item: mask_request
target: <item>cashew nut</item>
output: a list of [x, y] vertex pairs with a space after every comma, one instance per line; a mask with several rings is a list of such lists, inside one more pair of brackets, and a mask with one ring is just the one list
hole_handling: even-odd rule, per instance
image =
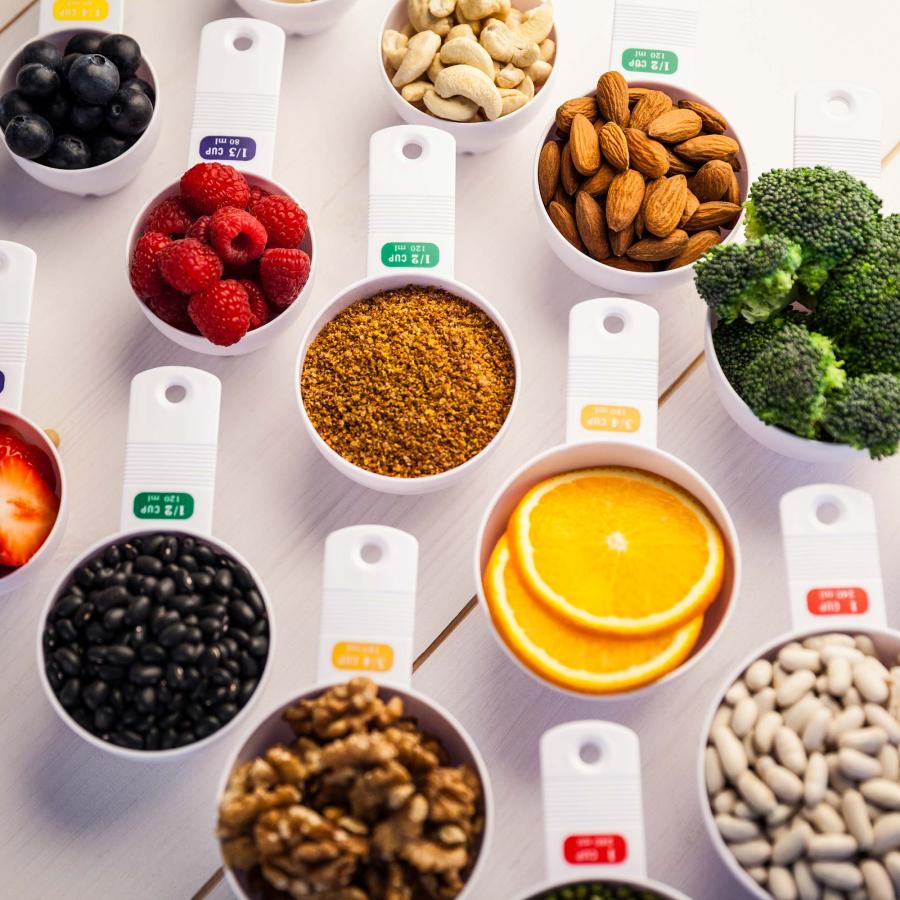
[[431, 30], [441, 37], [449, 31], [451, 24], [449, 18], [440, 18], [433, 15], [430, 10], [430, 0], [408, 0], [408, 18], [415, 31], [419, 33]]
[[429, 6], [429, 10], [432, 15], [437, 18], [445, 18], [450, 16], [455, 11], [457, 0], [430, 0]]
[[480, 20], [467, 17], [458, 2], [455, 15], [456, 20], [459, 25], [469, 25], [472, 29], [474, 35], [478, 36], [482, 28], [482, 24]]
[[516, 28], [521, 23], [523, 12], [515, 7], [511, 7], [504, 17], [504, 15], [498, 15], [509, 27]]
[[510, 0], [475, 0], [458, 0], [458, 5], [467, 19], [484, 19], [508, 10], [510, 6]]
[[503, 103], [499, 90], [489, 76], [479, 69], [469, 65], [456, 65], [443, 69], [439, 74], [435, 83], [435, 90], [444, 99], [457, 96], [468, 98], [484, 110], [487, 119], [493, 121], [501, 116]]
[[408, 39], [414, 36], [417, 32], [411, 23], [407, 21], [400, 32]]
[[551, 2], [544, 2], [538, 6], [525, 12], [516, 30], [520, 38], [526, 42], [539, 44], [545, 40], [553, 29], [553, 8]]
[[404, 58], [407, 52], [408, 38], [403, 34], [394, 30], [386, 30], [382, 38], [382, 52], [385, 59], [394, 70], [399, 69]]
[[439, 96], [434, 89], [429, 89], [424, 96], [424, 103], [426, 107], [434, 116], [451, 121], [464, 122], [471, 120], [477, 111], [478, 107], [474, 102], [466, 98], [458, 96], [445, 99]]
[[548, 38], [539, 44], [540, 54], [540, 59], [545, 62], [552, 63], [555, 57], [556, 49], [556, 42], [552, 39]]
[[499, 88], [504, 89], [512, 89], [517, 87], [525, 79], [525, 72], [512, 64], [508, 64], [500, 70], [495, 77], [495, 81]]
[[501, 89], [500, 92], [502, 100], [502, 108], [501, 117], [506, 116], [522, 108], [529, 102], [529, 98], [521, 91], [513, 89]]
[[524, 69], [536, 62], [540, 56], [540, 50], [537, 44], [524, 41], [503, 22], [496, 19], [490, 19], [487, 24], [482, 30], [480, 37], [480, 43], [486, 49], [493, 59], [505, 63], [511, 62], [516, 66]]
[[472, 66], [481, 70], [493, 80], [494, 76], [494, 63], [487, 51], [479, 43], [463, 38], [459, 38], [445, 42], [440, 52], [440, 62], [446, 66], [461, 64]]
[[401, 88], [416, 80], [427, 71], [431, 63], [441, 46], [441, 39], [434, 31], [422, 31], [409, 40], [407, 53], [403, 59], [400, 67], [392, 80], [394, 87]]
[[529, 67], [527, 72], [535, 84], [542, 84], [546, 82], [550, 75], [553, 68], [551, 64], [542, 60], [538, 60]]
[[436, 53], [432, 61], [427, 70], [427, 76], [433, 85], [436, 80], [438, 75], [445, 67], [441, 61], [439, 53]]
[[534, 98], [535, 94], [535, 84], [530, 76], [526, 75], [526, 76], [518, 87], [518, 90], [524, 94], [530, 100]]
[[425, 95], [427, 91], [432, 89], [432, 84], [424, 80], [418, 80], [404, 86], [401, 91], [403, 98], [409, 102], [414, 104], [423, 101]]
[[458, 24], [452, 28], [446, 37], [446, 41], [463, 38], [477, 42], [477, 38], [470, 24]]

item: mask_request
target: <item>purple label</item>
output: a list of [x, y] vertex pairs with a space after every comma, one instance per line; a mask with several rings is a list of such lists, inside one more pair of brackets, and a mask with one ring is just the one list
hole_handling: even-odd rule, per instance
[[5, 375], [1, 369], [0, 371], [0, 393], [2, 393], [5, 387], [5, 382], [6, 380]]
[[221, 160], [232, 161], [249, 161], [255, 158], [257, 147], [255, 140], [249, 137], [233, 136], [207, 136], [201, 140], [199, 152], [202, 159], [213, 161]]

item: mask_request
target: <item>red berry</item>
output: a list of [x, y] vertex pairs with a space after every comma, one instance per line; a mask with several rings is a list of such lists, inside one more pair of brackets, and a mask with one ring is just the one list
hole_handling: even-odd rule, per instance
[[188, 312], [192, 320], [202, 335], [212, 343], [221, 346], [229, 346], [238, 342], [248, 331], [251, 321], [251, 310], [247, 292], [237, 281], [225, 280], [202, 292], [193, 295], [189, 301]]
[[160, 272], [160, 257], [163, 251], [173, 243], [167, 235], [154, 232], [149, 232], [139, 237], [132, 258], [130, 269], [130, 282], [135, 292], [140, 298], [145, 300], [167, 288]]
[[262, 188], [250, 185], [250, 196], [248, 204], [248, 209], [252, 208], [253, 205], [263, 198], [270, 196], [270, 193]]
[[146, 304], [154, 314], [160, 319], [176, 329], [191, 333], [196, 333], [196, 328], [187, 313], [188, 297], [170, 288], [166, 288], [163, 293], [149, 299]]
[[266, 230], [258, 220], [245, 210], [232, 207], [224, 207], [214, 212], [209, 225], [209, 239], [212, 246], [224, 262], [234, 265], [243, 265], [258, 258], [266, 247], [267, 237]]
[[250, 195], [250, 191], [244, 176], [231, 166], [215, 163], [201, 163], [194, 166], [183, 175], [180, 182], [182, 195], [189, 206], [199, 214], [210, 214], [224, 206], [233, 206], [242, 209], [246, 208]]
[[209, 236], [208, 232], [211, 216], [202, 216], [192, 223], [186, 234], [186, 237], [193, 238], [198, 240], [209, 245]]
[[309, 256], [302, 250], [290, 249], [273, 249], [265, 251], [260, 263], [260, 276], [263, 289], [269, 301], [277, 307], [285, 308], [293, 303], [307, 282], [310, 274], [311, 264]]
[[32, 468], [41, 478], [51, 490], [56, 491], [56, 478], [54, 469], [49, 456], [40, 448], [36, 445], [28, 442], [18, 431], [7, 425], [0, 425], [0, 461], [7, 458], [16, 458], [21, 460]]
[[255, 204], [251, 202], [250, 211], [264, 226], [268, 234], [268, 248], [298, 248], [307, 231], [308, 216], [289, 196], [273, 195], [264, 198]]
[[160, 261], [160, 270], [166, 282], [178, 291], [185, 294], [193, 294], [207, 289], [220, 279], [223, 273], [223, 263], [210, 247], [191, 237], [175, 242], [162, 253]]
[[269, 308], [264, 293], [256, 282], [246, 279], [238, 282], [243, 286], [247, 293], [251, 311], [251, 316], [250, 331], [258, 328], [267, 323], [269, 319]]
[[171, 236], [185, 236], [194, 221], [194, 217], [187, 205], [180, 197], [172, 197], [165, 200], [150, 213], [143, 232], [157, 232]]

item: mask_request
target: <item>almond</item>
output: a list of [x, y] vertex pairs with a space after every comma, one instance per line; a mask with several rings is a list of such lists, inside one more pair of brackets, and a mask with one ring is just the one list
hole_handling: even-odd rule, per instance
[[687, 191], [687, 182], [684, 175], [676, 175], [669, 178], [662, 178], [655, 182], [656, 187], [651, 191], [647, 190], [648, 197], [642, 209], [647, 230], [658, 237], [665, 237], [677, 228], [685, 206]]
[[624, 170], [629, 167], [629, 151], [624, 131], [617, 123], [610, 121], [603, 125], [600, 134], [600, 141], [604, 158], [616, 169]]
[[608, 235], [612, 252], [617, 257], [623, 257], [629, 247], [634, 241], [634, 225], [633, 222], [620, 231], [609, 231]]
[[698, 136], [675, 146], [674, 150], [677, 155], [692, 163], [702, 163], [714, 159], [727, 160], [736, 155], [740, 148], [737, 142], [728, 136], [715, 134]]
[[603, 209], [591, 195], [582, 190], [576, 195], [576, 225], [580, 236], [589, 254], [596, 260], [603, 260], [610, 256], [611, 252], [607, 232], [605, 216]]
[[702, 257], [711, 247], [720, 243], [722, 239], [718, 230], [704, 230], [690, 235], [686, 244], [679, 254], [671, 259], [666, 266], [667, 269], [673, 269], [692, 264]]
[[574, 218], [575, 214], [575, 205], [574, 198], [566, 193], [560, 184], [553, 199], [553, 200], [561, 204], [569, 211], [570, 215]]
[[552, 200], [559, 185], [561, 165], [561, 153], [559, 144], [554, 141], [548, 141], [541, 150], [538, 167], [538, 180], [540, 193], [543, 204], [547, 206]]
[[643, 212], [639, 210], [639, 211], [635, 217], [633, 224], [635, 237], [639, 239], [643, 238], [645, 234], [645, 226]]
[[699, 206], [699, 201], [692, 191], [687, 190], [686, 197], [685, 206], [678, 224], [678, 228], [683, 228], [692, 217]]
[[625, 130], [625, 137], [628, 148], [631, 167], [651, 178], [655, 178], [666, 174], [669, 168], [668, 155], [664, 146], [660, 143], [651, 139], [641, 130], [631, 127]]
[[650, 123], [647, 129], [648, 136], [658, 140], [670, 143], [678, 143], [694, 137], [700, 133], [702, 126], [700, 116], [690, 110], [674, 108], [659, 116]]
[[581, 185], [581, 189], [585, 191], [594, 197], [600, 196], [606, 194], [612, 181], [616, 174], [616, 170], [610, 165], [604, 162], [598, 172], [589, 178]]
[[633, 169], [629, 169], [615, 176], [609, 188], [606, 201], [606, 215], [608, 227], [614, 231], [620, 231], [632, 223], [642, 204], [645, 189], [643, 176]]
[[691, 189], [701, 202], [707, 202], [721, 199], [727, 191], [734, 174], [729, 164], [722, 160], [711, 160], [701, 166], [691, 181]]
[[597, 172], [601, 164], [600, 147], [598, 137], [590, 120], [579, 112], [573, 119], [570, 131], [570, 145], [573, 165], [582, 176], [589, 176]]
[[670, 168], [667, 174], [681, 174], [690, 175], [695, 172], [695, 168], [687, 162], [674, 154], [669, 148], [666, 148]]
[[610, 71], [603, 74], [599, 79], [596, 92], [596, 98], [600, 113], [606, 120], [615, 122], [623, 128], [629, 123], [629, 90], [626, 80], [619, 72]]
[[718, 111], [707, 105], [694, 101], [683, 99], [678, 104], [680, 108], [686, 109], [697, 113], [700, 117], [705, 131], [717, 134], [722, 134], [727, 130], [728, 126], [727, 122]]
[[634, 87], [629, 86], [628, 95], [629, 104], [633, 105], [650, 91], [648, 88]]
[[656, 271], [655, 265], [651, 262], [636, 260], [630, 258], [626, 256], [618, 257], [613, 256], [603, 261], [603, 264], [619, 269], [635, 272], [652, 272]]
[[742, 202], [740, 186], [738, 180], [734, 171], [732, 170], [729, 182], [729, 185], [723, 198], [725, 200], [732, 203], [739, 204]]
[[678, 255], [686, 246], [688, 242], [688, 234], [681, 230], [674, 230], [668, 236], [660, 238], [646, 238], [635, 243], [626, 251], [629, 258], [646, 261], [658, 261], [670, 259]]
[[567, 208], [562, 204], [556, 201], [552, 201], [548, 208], [548, 213], [553, 223], [562, 236], [580, 251], [584, 252], [584, 246], [580, 238], [574, 218]]
[[563, 134], [567, 134], [576, 115], [585, 115], [591, 122], [597, 118], [597, 104], [593, 97], [580, 97], [569, 100], [558, 108], [556, 116], [556, 123], [558, 131]]
[[572, 159], [571, 143], [567, 143], [564, 147], [561, 154], [560, 172], [561, 184], [566, 193], [573, 197], [579, 187], [580, 180]]
[[713, 201], [705, 203], [701, 203], [694, 214], [684, 227], [687, 232], [696, 232], [720, 226], [729, 226], [734, 224], [741, 211], [741, 206], [723, 201]]
[[669, 95], [661, 91], [655, 90], [648, 90], [646, 94], [639, 99], [631, 113], [629, 124], [631, 128], [645, 130], [651, 122], [672, 108], [673, 102]]

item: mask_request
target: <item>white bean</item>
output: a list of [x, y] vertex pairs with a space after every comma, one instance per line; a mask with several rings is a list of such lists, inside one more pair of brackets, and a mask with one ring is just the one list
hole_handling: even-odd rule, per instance
[[714, 716], [710, 731], [712, 732], [719, 728], [726, 728], [730, 727], [732, 712], [731, 708], [723, 703], [719, 708]]
[[775, 735], [781, 726], [783, 721], [781, 714], [773, 710], [762, 715], [759, 719], [753, 733], [754, 744], [757, 750], [762, 753], [769, 753], [772, 748]]
[[862, 886], [863, 882], [862, 872], [856, 865], [844, 862], [820, 861], [812, 864], [812, 871], [817, 880], [827, 887], [840, 891], [846, 891], [853, 890]]
[[790, 643], [782, 648], [777, 655], [778, 662], [785, 671], [790, 672], [801, 670], [809, 670], [817, 673], [821, 667], [821, 658], [817, 650], [804, 648], [800, 643]]
[[834, 790], [841, 793], [850, 790], [855, 789], [855, 783], [848, 779], [841, 773], [838, 755], [837, 753], [830, 753], [826, 755], [826, 759], [829, 769], [829, 787]]
[[788, 869], [778, 866], [774, 866], [769, 870], [768, 877], [768, 887], [769, 891], [776, 900], [797, 900], [798, 896], [798, 889], [793, 877]]
[[868, 701], [882, 704], [888, 699], [889, 689], [885, 676], [887, 672], [882, 673], [876, 665], [876, 661], [872, 659], [867, 659], [853, 666], [853, 682], [862, 697]]
[[845, 793], [841, 799], [841, 811], [849, 832], [856, 840], [860, 849], [865, 851], [872, 847], [874, 839], [874, 832], [865, 801], [858, 791], [852, 790]]
[[892, 880], [885, 867], [875, 860], [867, 859], [862, 861], [861, 868], [865, 884], [867, 900], [894, 900], [895, 895]]
[[886, 868], [893, 883], [896, 892], [900, 893], [900, 852], [896, 851], [892, 851], [886, 855], [883, 861]]
[[852, 668], [849, 660], [844, 657], [838, 656], [829, 660], [827, 670], [828, 690], [833, 696], [841, 697], [845, 694], [852, 684]]
[[812, 860], [842, 860], [851, 858], [857, 853], [858, 847], [856, 840], [850, 834], [830, 833], [810, 836], [807, 841], [807, 857]]
[[891, 743], [895, 745], [900, 744], [900, 724], [886, 709], [876, 704], [866, 704], [864, 708], [865, 718], [870, 725], [880, 727], [886, 732]]
[[742, 700], [749, 696], [749, 692], [745, 683], [739, 679], [729, 688], [725, 695], [725, 700], [730, 706], [734, 707]]
[[875, 778], [879, 778], [882, 774], [882, 768], [878, 760], [857, 750], [846, 748], [841, 748], [838, 753], [839, 764], [841, 773], [847, 777], [856, 781], [865, 781]]
[[841, 735], [849, 731], [861, 728], [865, 720], [865, 715], [861, 707], [855, 706], [843, 711], [834, 718], [829, 729], [828, 738], [830, 742], [837, 743]]
[[810, 670], [799, 670], [788, 676], [776, 690], [776, 697], [778, 705], [784, 708], [791, 706], [799, 701], [815, 685], [816, 677]]
[[821, 833], [825, 834], [840, 833], [845, 833], [847, 829], [843, 819], [834, 808], [824, 802], [811, 810], [805, 810], [802, 815]]
[[743, 801], [738, 801], [734, 806], [732, 813], [735, 817], [751, 820], [756, 820], [758, 814], [748, 804]]
[[724, 839], [729, 843], [749, 841], [760, 836], [760, 831], [758, 825], [751, 821], [726, 815], [720, 815], [714, 817], [719, 831]]
[[736, 782], [736, 786], [741, 796], [748, 805], [760, 815], [767, 815], [777, 807], [777, 800], [772, 790], [753, 772], [746, 770], [739, 775]]
[[759, 714], [761, 716], [775, 709], [776, 705], [776, 690], [772, 687], [765, 687], [753, 696], [756, 702]]
[[771, 846], [766, 840], [758, 839], [747, 842], [729, 845], [731, 851], [738, 862], [745, 867], [757, 866], [767, 862], [771, 856]]
[[758, 718], [758, 707], [755, 701], [752, 697], [746, 697], [739, 702], [735, 707], [731, 722], [731, 728], [737, 737], [743, 738], [750, 733]]
[[874, 824], [874, 838], [872, 849], [874, 855], [881, 856], [888, 852], [900, 849], [900, 813], [891, 813], [881, 816]]
[[896, 781], [900, 781], [900, 754], [895, 746], [891, 744], [886, 744], [881, 750], [878, 755], [878, 760], [882, 766], [884, 777], [890, 780]]
[[747, 670], [744, 677], [745, 683], [750, 690], [755, 693], [771, 685], [773, 676], [773, 668], [771, 662], [764, 659], [760, 659], [753, 663]]
[[768, 869], [764, 866], [754, 866], [745, 869], [745, 872], [755, 881], [761, 886], [765, 886], [768, 880]]
[[854, 643], [859, 650], [866, 655], [877, 659], [876, 654], [876, 649], [874, 643], [870, 637], [861, 634], [854, 637]]
[[789, 821], [794, 814], [794, 806], [780, 803], [765, 817], [766, 825], [771, 829], [779, 828]]
[[772, 850], [772, 862], [778, 865], [790, 865], [803, 856], [806, 851], [808, 832], [799, 825], [795, 825], [777, 839]]
[[851, 686], [841, 699], [841, 704], [844, 708], [857, 707], [861, 706], [863, 702], [863, 699], [856, 687]]
[[821, 753], [816, 752], [810, 755], [804, 778], [804, 804], [809, 807], [815, 807], [824, 800], [828, 789], [828, 779], [829, 775], [827, 761]]
[[717, 794], [712, 801], [713, 810], [718, 814], [730, 814], [733, 810], [738, 797], [732, 789], [726, 789]]
[[803, 860], [799, 860], [792, 866], [792, 871], [798, 890], [799, 900], [820, 900], [821, 896], [821, 889], [817, 881], [813, 876], [808, 863]]
[[888, 738], [887, 733], [884, 729], [876, 726], [871, 726], [846, 732], [840, 736], [838, 743], [839, 747], [853, 749], [869, 755], [876, 755], [887, 742]]
[[763, 780], [773, 792], [779, 800], [787, 804], [797, 804], [804, 795], [804, 784], [798, 776], [786, 768], [773, 763], [772, 765], [768, 766], [762, 775]]
[[730, 729], [722, 727], [714, 730], [711, 736], [714, 745], [719, 755], [722, 769], [731, 781], [735, 781], [739, 775], [747, 770], [748, 764], [746, 752], [740, 741]]
[[830, 663], [833, 659], [843, 659], [851, 663], [862, 661], [864, 658], [864, 654], [854, 647], [847, 647], [836, 645], [832, 645], [821, 648], [820, 653], [821, 657], [826, 664]]
[[719, 755], [715, 747], [707, 747], [705, 753], [704, 767], [705, 781], [707, 790], [710, 795], [716, 795], [725, 788], [726, 782]]
[[865, 799], [885, 809], [892, 810], [900, 810], [900, 784], [881, 778], [876, 778], [861, 784], [860, 791]]
[[828, 709], [823, 706], [812, 715], [803, 730], [802, 741], [806, 751], [814, 751], [823, 750], [832, 716]]
[[784, 723], [800, 735], [812, 716], [822, 705], [821, 701], [813, 694], [807, 694], [783, 713], [784, 719]]
[[856, 647], [856, 643], [853, 637], [842, 633], [832, 633], [821, 636], [823, 646], [829, 646]]
[[775, 756], [788, 769], [795, 774], [800, 775], [805, 772], [807, 761], [807, 755], [803, 743], [795, 731], [786, 727], [781, 727], [776, 733], [774, 741]]

